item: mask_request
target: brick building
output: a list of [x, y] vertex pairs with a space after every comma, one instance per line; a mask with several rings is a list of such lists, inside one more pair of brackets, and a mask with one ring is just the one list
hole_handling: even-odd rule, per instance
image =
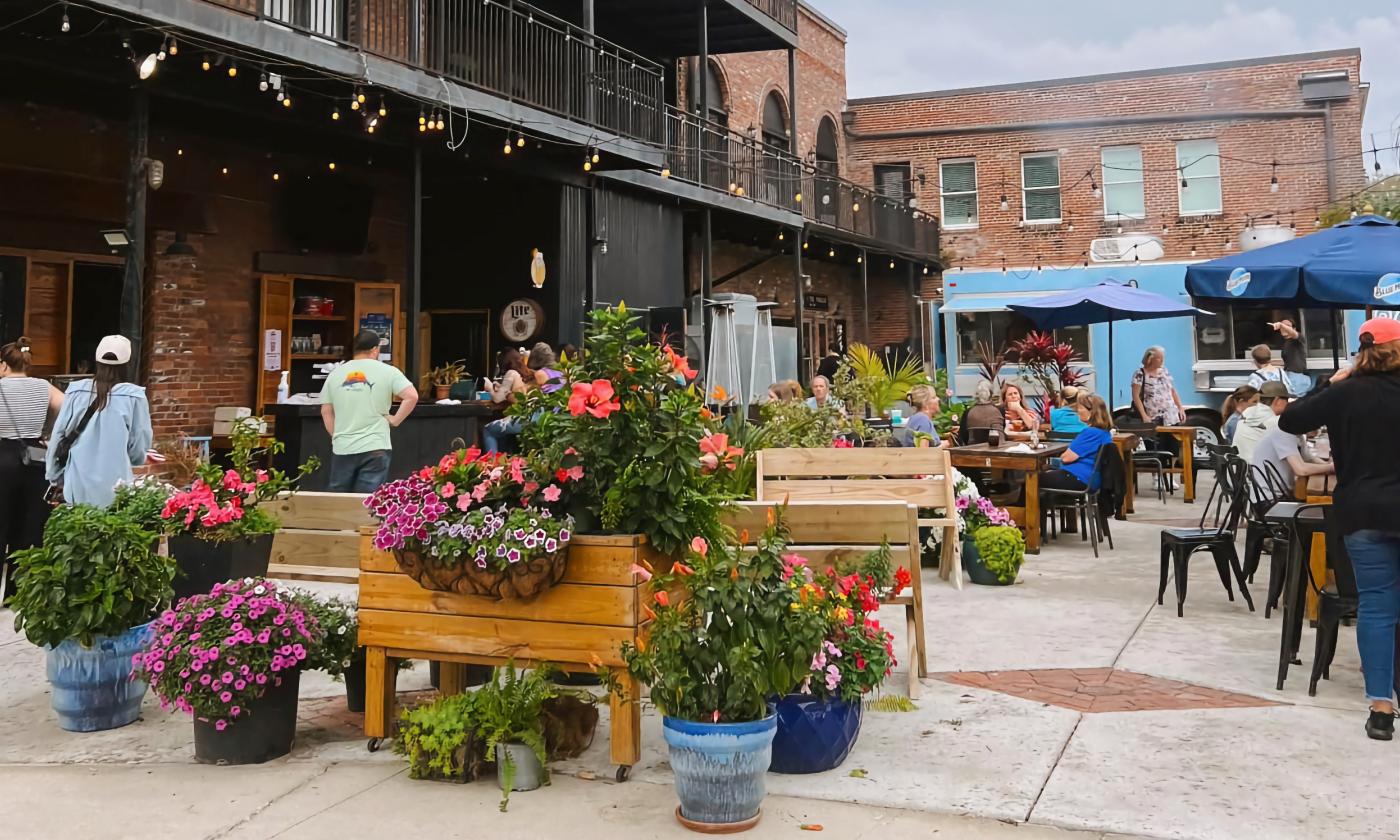
[[[909, 184], [903, 197], [940, 216], [947, 291], [941, 310], [942, 348], [962, 392], [970, 390], [979, 342], [999, 347], [1026, 332], [1030, 324], [1005, 308], [1018, 297], [1099, 282], [1132, 279], [1164, 293], [1184, 295], [1184, 264], [1311, 231], [1319, 209], [1358, 193], [1367, 179], [1360, 131], [1368, 87], [1361, 79], [1359, 50], [1341, 50], [974, 88], [852, 99], [845, 114], [847, 173], [890, 194]], [[1120, 330], [1118, 344], [1131, 348], [1114, 358], [1114, 403], [1127, 403], [1127, 384], [1145, 344], [1166, 344], [1183, 398], [1209, 406], [1245, 372], [1243, 357], [1251, 343], [1275, 339], [1261, 325], [1274, 314], [1241, 310]], [[1317, 365], [1331, 362], [1328, 314], [1299, 312]], [[1102, 327], [1065, 331], [1096, 371], [1108, 370]], [[934, 284], [925, 284], [923, 297], [940, 295]]]

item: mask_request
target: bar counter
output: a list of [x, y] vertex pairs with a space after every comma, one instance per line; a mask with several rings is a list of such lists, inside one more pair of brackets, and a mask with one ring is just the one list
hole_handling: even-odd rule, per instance
[[[393, 447], [389, 479], [401, 478], [427, 464], [434, 464], [460, 440], [469, 446], [481, 444], [481, 425], [497, 415], [489, 403], [471, 401], [457, 405], [419, 404], [402, 425], [392, 430], [391, 437]], [[277, 468], [293, 473], [299, 464], [314, 456], [321, 460], [320, 468], [306, 477], [301, 489], [320, 492], [328, 487], [332, 443], [322, 421], [319, 404], [273, 404], [266, 407], [267, 414], [275, 419], [275, 436], [286, 448], [273, 462]]]

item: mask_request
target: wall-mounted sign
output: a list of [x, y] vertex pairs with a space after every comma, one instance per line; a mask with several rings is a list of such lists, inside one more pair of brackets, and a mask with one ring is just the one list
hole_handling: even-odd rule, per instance
[[279, 371], [283, 368], [282, 353], [282, 330], [268, 329], [264, 331], [263, 366], [263, 371]]
[[827, 294], [809, 294], [804, 295], [804, 300], [805, 308], [816, 311], [827, 311], [829, 307], [829, 300]]
[[522, 298], [509, 302], [500, 314], [500, 329], [505, 338], [512, 342], [525, 342], [537, 336], [544, 325], [545, 317], [542, 306], [534, 300]]

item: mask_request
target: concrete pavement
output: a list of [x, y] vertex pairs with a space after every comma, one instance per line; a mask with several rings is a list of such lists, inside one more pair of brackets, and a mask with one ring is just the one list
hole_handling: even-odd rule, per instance
[[[931, 671], [989, 673], [992, 687], [972, 687], [930, 677], [913, 713], [868, 713], [860, 741], [842, 769], [804, 777], [770, 775], [765, 821], [749, 837], [792, 836], [802, 822], [853, 837], [1064, 838], [1129, 836], [1163, 838], [1394, 838], [1399, 834], [1400, 743], [1369, 742], [1362, 730], [1364, 711], [1354, 633], [1344, 630], [1331, 677], [1312, 699], [1305, 694], [1313, 631], [1305, 629], [1302, 658], [1282, 692], [1273, 690], [1280, 622], [1227, 599], [1208, 558], [1195, 562], [1184, 619], [1156, 603], [1160, 523], [1183, 524], [1200, 513], [1176, 499], [1142, 499], [1133, 522], [1113, 524], [1116, 547], [1097, 558], [1073, 535], [1029, 559], [1016, 587], [954, 589], [933, 579], [925, 583]], [[461, 786], [407, 781], [400, 759], [386, 752], [370, 755], [354, 729], [326, 715], [303, 720], [294, 756], [259, 768], [209, 768], [192, 764], [189, 720], [162, 714], [148, 697], [144, 720], [119, 731], [81, 735], [60, 732], [51, 720], [41, 653], [13, 634], [7, 614], [0, 618], [0, 824], [23, 838], [91, 837], [322, 838], [364, 834], [532, 837], [680, 837], [658, 717], [648, 711], [643, 722], [644, 755], [628, 785], [612, 784], [606, 749], [606, 713], [594, 746], [579, 759], [558, 765], [552, 787], [513, 797], [511, 811], [500, 815], [492, 782]], [[1274, 701], [1280, 705], [1251, 708], [1197, 708], [1191, 686], [1161, 689], [1181, 693], [1182, 707], [1166, 711], [1080, 712], [1087, 706], [1024, 699], [995, 689], [996, 679], [1032, 676], [1047, 684], [1096, 691], [1049, 669], [1118, 669]], [[340, 709], [340, 686], [312, 674], [303, 680], [303, 708]], [[402, 676], [401, 691], [424, 686], [426, 667]], [[1252, 591], [1259, 602], [1266, 587], [1267, 563]], [[892, 692], [904, 683], [898, 674], [887, 683]]]

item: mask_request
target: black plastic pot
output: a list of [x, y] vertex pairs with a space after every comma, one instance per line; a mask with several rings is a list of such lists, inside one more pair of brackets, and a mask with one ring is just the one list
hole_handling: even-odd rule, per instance
[[246, 705], [238, 719], [220, 732], [214, 724], [196, 719], [194, 723], [195, 758], [200, 763], [222, 765], [259, 764], [289, 754], [295, 738], [300, 671], [283, 672], [281, 685], [271, 687], [260, 697]]
[[343, 675], [345, 684], [347, 705], [347, 709], [352, 712], [364, 713], [366, 698], [365, 674], [366, 660], [364, 653], [360, 652], [352, 658], [350, 664], [345, 670]]
[[[466, 665], [465, 686], [475, 686], [484, 684], [490, 680], [492, 675], [492, 667], [483, 665]], [[435, 689], [440, 689], [440, 662], [430, 660], [429, 667], [430, 684]]]
[[169, 537], [169, 552], [176, 559], [177, 571], [173, 584], [176, 601], [191, 595], [208, 593], [216, 584], [237, 578], [266, 576], [268, 570], [273, 538], [272, 534], [260, 535], [246, 539], [217, 542], [206, 541], [186, 534]]

